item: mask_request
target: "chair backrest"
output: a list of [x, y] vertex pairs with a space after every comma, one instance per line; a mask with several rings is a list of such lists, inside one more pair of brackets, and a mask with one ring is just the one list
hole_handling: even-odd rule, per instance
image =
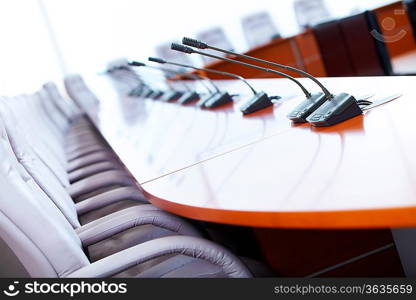
[[8, 107], [7, 103], [4, 99], [0, 101], [0, 117], [3, 121], [4, 130], [5, 130], [13, 152], [19, 162], [20, 163], [49, 198], [48, 200], [53, 202], [67, 219], [74, 228], [78, 228], [80, 225], [74, 203], [66, 190], [51, 171], [39, 158], [33, 150], [32, 146], [27, 143], [24, 133], [20, 129], [17, 119]]
[[408, 17], [411, 24], [412, 25], [413, 33], [416, 39], [416, 0], [404, 0], [404, 2], [407, 12]]
[[48, 92], [50, 98], [54, 101], [55, 104], [59, 109], [66, 117], [69, 121], [71, 121], [75, 120], [81, 116], [82, 114], [81, 112], [73, 102], [69, 99], [63, 97], [59, 91], [55, 83], [51, 82], [50, 82], [43, 84], [43, 88]]
[[52, 121], [49, 118], [39, 107], [39, 97], [35, 94], [33, 95], [22, 95], [15, 97], [10, 97], [8, 103], [10, 107], [15, 114], [20, 122], [22, 127], [26, 132], [36, 136], [44, 144], [49, 148], [49, 152], [51, 152], [55, 158], [59, 160], [62, 165], [66, 166], [65, 156], [62, 151], [61, 146], [64, 141], [64, 135], [55, 128]]
[[380, 32], [379, 25], [375, 14], [367, 10], [366, 12], [345, 18], [339, 21], [341, 29], [354, 71], [356, 76], [386, 76], [392, 74], [392, 67], [385, 43], [380, 39], [376, 39], [376, 33]]
[[44, 110], [44, 111], [49, 117], [49, 118], [60, 131], [62, 133], [66, 134], [68, 131], [70, 127], [70, 122], [57, 106], [55, 105], [53, 100], [50, 98], [49, 94], [45, 89], [41, 89], [35, 94], [37, 94], [39, 98], [40, 108]]
[[99, 101], [86, 84], [81, 76], [77, 74], [69, 75], [64, 78], [64, 83], [66, 90], [68, 94], [71, 98], [84, 112], [88, 112], [98, 105], [99, 105]]
[[377, 19], [374, 13], [367, 11], [366, 12], [349, 17], [317, 25], [313, 29], [316, 39], [318, 43], [328, 76], [332, 77], [341, 76], [386, 76], [393, 74], [390, 58], [385, 44], [383, 40], [375, 37], [381, 33]]
[[326, 72], [328, 77], [347, 76], [355, 76], [355, 73], [344, 37], [341, 28], [339, 21], [336, 20], [316, 25], [313, 29], [321, 54], [325, 66]]
[[0, 118], [0, 198], [0, 238], [13, 252], [24, 267], [29, 275], [35, 277], [63, 277], [84, 266], [90, 264], [82, 248], [81, 241], [73, 229], [61, 213], [37, 186], [33, 180], [19, 164], [16, 159], [8, 141], [7, 133]]
[[[58, 141], [56, 136], [51, 132], [49, 132], [50, 128], [44, 124], [44, 118], [40, 118], [36, 112], [36, 110], [28, 99], [9, 98], [5, 102], [5, 109], [9, 109], [12, 113], [8, 113], [14, 120], [9, 122], [16, 125], [13, 126], [20, 128], [20, 134], [31, 146], [33, 150], [42, 161], [45, 164], [61, 183], [65, 187], [69, 186], [68, 174], [66, 172], [66, 162], [63, 150], [62, 141]], [[16, 138], [17, 134], [11, 137]]]

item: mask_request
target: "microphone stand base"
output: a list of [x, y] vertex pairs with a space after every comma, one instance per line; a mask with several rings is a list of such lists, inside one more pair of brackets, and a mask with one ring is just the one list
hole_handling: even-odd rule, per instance
[[356, 116], [361, 115], [363, 112], [359, 106], [356, 99], [351, 95], [346, 93], [342, 93], [331, 98], [325, 101], [325, 103], [318, 108], [314, 113], [307, 118], [307, 121], [312, 125], [316, 127], [322, 127], [331, 126], [352, 118]]
[[133, 88], [128, 94], [129, 97], [139, 97], [143, 91], [143, 87], [142, 86], [138, 86], [140, 87]]
[[182, 92], [171, 90], [173, 91], [167, 92], [165, 93], [163, 97], [160, 98], [160, 101], [164, 102], [168, 102], [178, 100], [183, 94]]
[[152, 94], [155, 92], [153, 90], [149, 89], [148, 91], [144, 93], [143, 97], [146, 98], [152, 98]]
[[228, 92], [220, 92], [215, 95], [206, 102], [205, 102], [203, 107], [208, 108], [214, 108], [233, 102], [233, 100], [231, 96]]
[[216, 93], [214, 94], [210, 94], [206, 96], [205, 97], [200, 99], [196, 104], [197, 107], [204, 107], [207, 102], [212, 98], [218, 94]]
[[252, 98], [243, 105], [240, 109], [241, 112], [245, 115], [247, 115], [258, 111], [274, 105], [274, 104], [265, 92], [259, 92]]
[[199, 100], [200, 98], [199, 94], [195, 92], [187, 92], [183, 94], [181, 98], [179, 98], [177, 102], [180, 104], [185, 104], [193, 102]]
[[318, 93], [312, 95], [308, 98], [307, 98], [303, 101], [290, 113], [286, 116], [295, 123], [303, 123], [307, 122], [307, 118], [323, 104], [325, 103], [327, 99], [324, 93]]
[[153, 92], [151, 96], [152, 99], [156, 100], [160, 98], [164, 95], [164, 92], [161, 90], [157, 90], [153, 91]]

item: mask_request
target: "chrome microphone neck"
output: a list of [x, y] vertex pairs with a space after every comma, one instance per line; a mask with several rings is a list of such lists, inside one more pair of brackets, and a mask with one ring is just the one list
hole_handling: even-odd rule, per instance
[[[193, 66], [179, 63], [167, 61], [163, 59], [153, 57], [149, 57], [148, 60], [154, 62], [161, 64], [165, 64], [177, 66], [181, 67], [195, 69], [199, 69]], [[220, 92], [220, 90], [218, 86], [209, 78], [205, 76], [194, 74], [185, 73], [183, 74], [188, 74], [193, 76], [197, 76], [200, 78], [199, 79], [208, 81], [209, 83], [214, 89], [216, 93]], [[211, 89], [209, 88], [201, 81], [201, 82], [207, 90], [211, 93], [212, 93]]]
[[149, 58], [150, 61], [157, 62], [165, 64], [173, 65], [192, 69], [209, 73], [213, 73], [230, 77], [243, 81], [246, 85], [250, 88], [254, 95], [257, 95], [258, 93], [248, 82], [245, 78], [236, 74], [231, 73], [227, 72], [219, 71], [211, 69], [195, 67], [194, 66], [170, 61], [160, 60], [164, 62], [159, 62], [159, 59], [152, 58]]
[[225, 57], [221, 57], [213, 54], [192, 49], [192, 48], [174, 43], [172, 43], [171, 48], [171, 49], [182, 52], [187, 53], [196, 53], [205, 56], [241, 65], [270, 73], [272, 73], [288, 79], [290, 80], [299, 86], [307, 98], [311, 98], [311, 94], [298, 80], [291, 76], [287, 74], [277, 71], [273, 69], [266, 68], [251, 64], [244, 62], [239, 61], [229, 58]]
[[[193, 47], [200, 49], [209, 49], [227, 54], [236, 56], [238, 57], [247, 59], [265, 64], [284, 69], [290, 71], [295, 72], [304, 76], [315, 82], [322, 90], [328, 99], [332, 98], [333, 96], [329, 91], [317, 78], [310, 74], [300, 69], [285, 65], [280, 64], [270, 61], [250, 56], [243, 54], [238, 53], [228, 50], [209, 45], [206, 43], [190, 38], [184, 37], [181, 42], [185, 45]], [[189, 47], [185, 47], [191, 49], [193, 49]], [[185, 50], [190, 51], [189, 49]]]

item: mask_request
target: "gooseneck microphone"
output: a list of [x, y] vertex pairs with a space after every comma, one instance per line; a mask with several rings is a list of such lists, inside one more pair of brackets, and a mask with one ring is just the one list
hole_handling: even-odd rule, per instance
[[151, 98], [155, 99], [161, 96], [163, 92], [159, 90], [154, 90], [142, 79], [140, 75], [135, 72], [128, 66], [123, 65], [121, 66], [116, 66], [106, 71], [111, 74], [112, 78], [118, 81], [126, 84], [129, 89], [128, 96], [140, 97]]
[[[290, 80], [299, 86], [306, 96], [306, 100], [302, 102], [302, 105], [306, 107], [302, 109], [302, 114], [306, 119], [307, 114], [311, 108], [315, 109], [325, 101], [325, 95], [321, 93], [312, 95], [298, 80], [287, 74], [271, 69], [262, 67], [244, 62], [242, 62], [229, 58], [217, 56], [209, 53], [198, 51], [186, 46], [174, 43], [171, 45], [171, 49], [185, 53], [190, 54], [195, 53], [206, 56], [218, 59], [252, 68], [281, 76], [286, 78]], [[269, 98], [263, 97], [260, 102], [259, 99], [254, 99], [253, 98], [254, 102], [249, 102], [240, 109], [245, 114], [251, 113], [256, 111], [273, 105], [275, 103], [271, 100], [274, 99], [280, 99], [280, 97], [274, 97], [271, 99]], [[297, 122], [306, 122], [305, 118], [297, 118], [295, 119], [291, 119]]]
[[[212, 96], [205, 99], [201, 99], [197, 104], [198, 107], [212, 108], [216, 107], [232, 102], [232, 97], [229, 93], [224, 91], [224, 92], [219, 91], [217, 87], [217, 95], [212, 95]], [[167, 61], [159, 58], [152, 57], [149, 57], [148, 60], [154, 62], [161, 64], [166, 64], [178, 66], [198, 70], [203, 70], [190, 65]], [[210, 78], [206, 77], [209, 82], [214, 86], [218, 87], [217, 86]], [[255, 93], [255, 90], [249, 85], [249, 86]]]
[[[147, 65], [143, 63], [135, 61], [131, 61], [133, 62], [129, 62], [129, 65], [139, 67], [144, 67], [160, 71], [164, 73], [164, 74], [181, 75], [190, 79], [197, 80], [199, 80], [199, 78], [192, 76], [192, 74], [183, 73], [183, 72], [176, 71], [169, 69], [156, 67]], [[188, 91], [191, 90], [186, 84], [183, 84]]]
[[[202, 82], [203, 83], [204, 77], [199, 75], [191, 74], [185, 72], [181, 72], [169, 69], [162, 68], [158, 67], [150, 66], [140, 62], [135, 61], [131, 61], [129, 64], [133, 66], [141, 66], [161, 71], [165, 73], [169, 73], [177, 75], [186, 77], [193, 80], [201, 80]], [[214, 84], [212, 84], [213, 89], [214, 87], [215, 92], [219, 92], [220, 91], [218, 87]], [[205, 88], [211, 93], [214, 93], [207, 85], [203, 84]]]
[[212, 69], [200, 68], [190, 65], [168, 61], [158, 58], [153, 57], [149, 57], [149, 61], [156, 62], [156, 63], [173, 65], [192, 69], [205, 72], [218, 74], [221, 75], [234, 78], [242, 81], [250, 88], [254, 95], [258, 94], [256, 90], [251, 86], [245, 78], [236, 74], [220, 71], [219, 71]]
[[[163, 76], [165, 81], [169, 88], [167, 91], [163, 92], [164, 93], [157, 98], [157, 99], [162, 101], [165, 102], [173, 101], [179, 99], [184, 93], [184, 92], [176, 90], [173, 87], [167, 79], [167, 77], [166, 73], [162, 71]], [[145, 93], [139, 91], [141, 90], [133, 90], [131, 94], [135, 96], [142, 96], [146, 98], [148, 98], [151, 93], [145, 91]], [[138, 67], [148, 67], [147, 65], [141, 62], [135, 61], [129, 61], [128, 64], [129, 66]], [[157, 70], [160, 71], [162, 70]]]
[[136, 73], [128, 67], [123, 65], [124, 66], [114, 66], [108, 69], [104, 72], [98, 74], [101, 75], [108, 74], [114, 82], [116, 87], [119, 92], [125, 94], [129, 96], [134, 96], [137, 92], [141, 94], [145, 87], [144, 86], [146, 85], [137, 73]]
[[[232, 102], [233, 101], [232, 97], [229, 93], [224, 91], [225, 92], [218, 92], [216, 95], [200, 100], [197, 104], [198, 107], [213, 108], [218, 107]], [[174, 62], [169, 62], [165, 60], [159, 58], [149, 57], [149, 61], [156, 62], [162, 64], [168, 64], [198, 70], [202, 70], [211, 71], [206, 69], [197, 68], [193, 66]], [[229, 73], [224, 72], [224, 74], [230, 74], [234, 78], [242, 79], [250, 88], [257, 97], [257, 92], [248, 83], [245, 79], [237, 75]], [[207, 77], [207, 78], [212, 84], [216, 86], [214, 82]]]
[[[218, 86], [209, 78], [208, 77], [195, 74], [192, 74], [184, 72], [180, 72], [179, 74], [185, 77], [187, 77], [191, 76], [195, 79], [201, 80], [201, 82], [209, 91], [209, 88], [205, 84], [203, 80], [205, 80], [210, 83], [210, 85], [214, 88], [215, 92], [220, 92], [220, 90]], [[183, 67], [190, 68], [191, 66], [186, 65], [167, 62], [159, 58], [149, 57], [148, 60], [154, 62], [162, 64], [167, 64], [179, 66]]]
[[195, 53], [201, 55], [229, 62], [242, 65], [250, 68], [254, 68], [258, 70], [261, 70], [266, 72], [275, 74], [286, 78], [292, 81], [298, 85], [300, 87], [307, 97], [310, 97], [311, 93], [297, 80], [291, 76], [281, 72], [271, 69], [262, 67], [255, 65], [250, 64], [245, 62], [241, 62], [230, 58], [217, 56], [210, 53], [203, 52], [195, 50], [189, 47], [175, 43], [172, 43], [171, 48], [173, 50], [174, 50], [189, 54]]
[[[183, 43], [200, 49], [209, 49], [247, 59], [281, 68], [287, 70], [296, 72], [312, 80], [322, 89], [323, 93], [311, 95], [297, 106], [288, 116], [288, 118], [295, 122], [308, 122], [315, 126], [330, 126], [359, 115], [363, 113], [363, 112], [356, 100], [353, 96], [347, 93], [343, 93], [336, 95], [332, 95], [317, 78], [302, 70], [284, 65], [238, 53], [212, 46], [197, 40], [188, 38], [183, 38]], [[189, 53], [195, 53], [196, 51], [191, 48], [187, 47], [189, 49], [182, 49]], [[219, 58], [225, 60], [227, 59]]]
[[181, 42], [185, 45], [200, 49], [209, 49], [232, 55], [243, 58], [273, 66], [298, 73], [310, 79], [316, 83], [323, 91], [327, 98], [331, 98], [332, 94], [328, 90], [319, 80], [310, 74], [302, 70], [289, 66], [280, 64], [262, 59], [242, 54], [212, 46], [205, 43], [192, 38], [184, 37]]
[[[286, 116], [295, 123], [302, 123], [307, 122], [307, 118], [317, 109], [329, 99], [333, 97], [331, 93], [313, 76], [301, 70], [292, 67], [274, 63], [268, 61], [222, 49], [216, 47], [210, 46], [205, 43], [189, 38], [183, 38], [183, 43], [201, 49], [209, 49], [218, 51], [262, 63], [271, 65], [293, 71], [306, 76], [311, 79], [321, 87], [323, 93], [311, 94], [299, 81], [284, 73], [269, 69], [228, 58], [217, 57], [221, 59], [257, 69], [282, 76], [291, 80], [297, 84], [301, 88], [307, 98], [303, 101], [291, 112]], [[198, 53], [204, 55], [208, 55], [208, 53], [197, 51], [191, 48], [187, 47], [184, 49], [189, 53]]]
[[[190, 68], [195, 70], [218, 74], [230, 77], [235, 78], [244, 82], [250, 89], [253, 92], [254, 96], [239, 109], [244, 113], [242, 114], [249, 114], [272, 105], [273, 105], [273, 100], [281, 98], [278, 96], [270, 97], [264, 92], [258, 92], [250, 85], [246, 79], [241, 76], [235, 74], [211, 69], [201, 68], [196, 67], [179, 63], [167, 61], [162, 59], [150, 57], [149, 60], [163, 64], [167, 64]], [[210, 100], [205, 103], [205, 107], [220, 106], [215, 104], [216, 98]]]
[[[176, 90], [171, 87], [171, 91], [166, 93], [160, 100], [166, 102], [179, 100], [182, 101], [193, 101], [199, 99], [199, 95], [190, 89], [187, 84], [183, 83], [183, 84], [187, 90], [186, 92], [181, 92]], [[166, 74], [171, 74], [180, 75], [188, 78], [194, 80], [201, 80], [198, 76], [191, 74], [176, 71], [169, 69], [161, 68], [147, 65], [141, 62], [135, 61], [130, 61], [128, 64], [131, 66], [140, 67], [144, 67], [161, 71]], [[213, 92], [207, 87], [206, 87], [211, 94]]]
[[[172, 73], [181, 76], [194, 80], [198, 80], [204, 87], [208, 92], [207, 96], [202, 96], [196, 92], [191, 90], [188, 87], [188, 92], [186, 92], [176, 101], [180, 104], [187, 104], [198, 100], [198, 106], [203, 106], [208, 100], [217, 98], [222, 93], [216, 84], [212, 82], [209, 78], [202, 76], [194, 74], [190, 74], [185, 72], [180, 72], [169, 69], [161, 68], [145, 65], [147, 67], [163, 71], [168, 73]], [[210, 84], [213, 90], [206, 84], [206, 80]], [[219, 97], [224, 100], [224, 97]]]
[[132, 66], [134, 63], [137, 67], [139, 63], [140, 65], [141, 66], [161, 71], [165, 73], [169, 73], [185, 77], [194, 80], [200, 80], [203, 86], [207, 89], [209, 93], [213, 94], [218, 92], [221, 90], [213, 83], [211, 83], [212, 87], [213, 87], [214, 91], [209, 88], [204, 82], [207, 78], [204, 77], [199, 75], [186, 73], [187, 72], [182, 72], [176, 71], [169, 69], [160, 68], [152, 66], [150, 66], [140, 62], [133, 61], [131, 62]]

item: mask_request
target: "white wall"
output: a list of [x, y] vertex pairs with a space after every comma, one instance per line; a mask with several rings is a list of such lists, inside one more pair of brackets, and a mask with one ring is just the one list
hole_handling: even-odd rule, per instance
[[[70, 72], [97, 72], [109, 61], [119, 57], [127, 57], [143, 60], [154, 53], [154, 46], [170, 40], [178, 40], [185, 35], [192, 36], [199, 31], [218, 25], [222, 26], [237, 51], [247, 50], [240, 23], [241, 17], [250, 13], [266, 10], [271, 14], [283, 36], [293, 35], [299, 31], [293, 10], [293, 0], [256, 0], [252, 1], [240, 0], [207, 0], [203, 1], [191, 0], [66, 0], [43, 0], [52, 25], [57, 37], [58, 44]], [[60, 69], [55, 50], [52, 45], [40, 10], [38, 0], [0, 0], [0, 36], [1, 40], [0, 61], [0, 94], [33, 90], [46, 80], [60, 78]], [[353, 11], [380, 6], [394, 0], [326, 0], [329, 10], [334, 17], [342, 17]]]
[[55, 80], [61, 77], [60, 67], [57, 63], [56, 56], [50, 42], [46, 27], [36, 0], [0, 0], [0, 95], [13, 95], [18, 93], [36, 91], [46, 80]]
[[[59, 39], [69, 66], [76, 70], [99, 66], [112, 59], [125, 56], [138, 59], [143, 59], [154, 54], [154, 46], [170, 40], [180, 40], [184, 35], [193, 36], [199, 31], [217, 25], [222, 26], [237, 51], [247, 51], [247, 46], [241, 29], [240, 20], [242, 16], [255, 12], [266, 10], [271, 14], [283, 36], [295, 35], [299, 30], [293, 10], [293, 0], [256, 0], [252, 1], [240, 0], [206, 0], [202, 1], [188, 0], [177, 0], [173, 1], [157, 0], [45, 0], [52, 21], [59, 35]], [[334, 17], [341, 17], [347, 15], [351, 12], [379, 6], [394, 0], [326, 0], [329, 10]]]

